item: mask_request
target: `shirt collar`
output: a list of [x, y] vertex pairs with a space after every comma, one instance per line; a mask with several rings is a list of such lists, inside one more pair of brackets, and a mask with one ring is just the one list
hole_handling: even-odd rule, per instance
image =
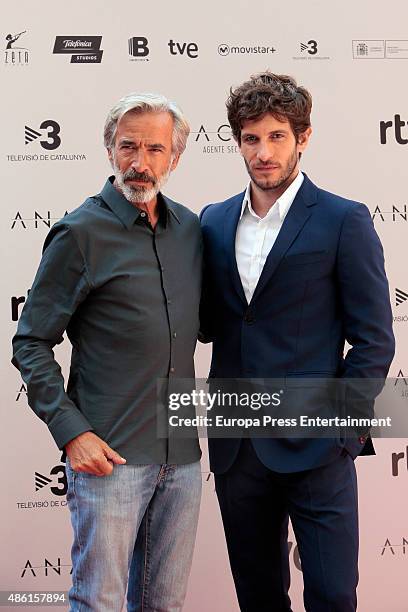
[[[139, 217], [141, 210], [128, 201], [121, 192], [116, 189], [113, 185], [115, 178], [114, 176], [110, 176], [107, 180], [100, 194], [103, 200], [116, 215], [127, 229], [131, 228]], [[171, 201], [160, 193], [159, 192], [158, 197], [165, 210], [165, 216], [166, 220], [169, 213], [173, 215], [176, 220], [180, 223], [180, 220], [173, 208]]]
[[[278, 214], [281, 222], [285, 219], [290, 207], [294, 200], [303, 182], [304, 178], [303, 173], [299, 171], [297, 176], [281, 196], [276, 201], [270, 209], [264, 219], [268, 219]], [[251, 200], [251, 182], [249, 182], [245, 192], [243, 201], [241, 207], [240, 220], [247, 209], [254, 216], [258, 218], [258, 215], [253, 211]]]

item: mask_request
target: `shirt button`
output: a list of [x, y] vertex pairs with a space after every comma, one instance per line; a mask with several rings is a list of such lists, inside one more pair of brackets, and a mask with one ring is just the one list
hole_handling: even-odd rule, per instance
[[170, 305], [171, 304], [171, 300], [169, 299], [167, 299], [167, 304]]
[[176, 338], [177, 337], [177, 333], [175, 331], [173, 334], [173, 338]]
[[144, 218], [146, 217], [146, 213], [145, 212], [141, 212], [141, 217]]
[[175, 372], [175, 368], [173, 367], [170, 368], [170, 373], [174, 373]]

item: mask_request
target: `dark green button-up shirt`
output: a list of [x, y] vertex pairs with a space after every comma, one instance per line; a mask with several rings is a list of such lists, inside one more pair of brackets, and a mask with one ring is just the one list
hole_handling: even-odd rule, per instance
[[[46, 238], [42, 260], [20, 318], [17, 332], [13, 340], [13, 362], [20, 370], [27, 387], [29, 404], [38, 416], [45, 421], [60, 448], [79, 434], [92, 430], [131, 463], [188, 463], [200, 458], [198, 440], [158, 437], [157, 400], [157, 381], [165, 378], [170, 389], [172, 379], [194, 379], [193, 357], [199, 325], [198, 314], [201, 279], [201, 233], [197, 216], [185, 207], [159, 195], [161, 214], [154, 232], [139, 211], [113, 187], [111, 176], [99, 195], [87, 199], [84, 204], [55, 224]], [[72, 344], [71, 368], [66, 392], [60, 368], [54, 358], [53, 347], [61, 341], [65, 329]]]

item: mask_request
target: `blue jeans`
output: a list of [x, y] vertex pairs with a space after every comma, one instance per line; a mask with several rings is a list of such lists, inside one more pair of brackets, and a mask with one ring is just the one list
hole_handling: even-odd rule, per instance
[[111, 475], [100, 477], [73, 471], [67, 459], [68, 494], [67, 498], [74, 534], [72, 553], [73, 571], [72, 575], [73, 585], [69, 593], [70, 612], [121, 612], [128, 589], [127, 603], [129, 612], [179, 612], [183, 606], [192, 559], [201, 495], [201, 474], [199, 462], [182, 465], [115, 465]]

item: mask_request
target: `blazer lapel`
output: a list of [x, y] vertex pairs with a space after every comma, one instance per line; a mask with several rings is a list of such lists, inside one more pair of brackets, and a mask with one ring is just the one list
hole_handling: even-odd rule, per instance
[[224, 246], [226, 251], [231, 280], [234, 288], [241, 300], [247, 305], [246, 297], [242, 285], [237, 265], [235, 254], [235, 242], [237, 227], [241, 211], [242, 202], [245, 194], [245, 191], [234, 198], [230, 205], [225, 211], [224, 228]]
[[281, 260], [302, 229], [312, 213], [311, 207], [317, 202], [317, 195], [318, 189], [305, 175], [304, 180], [287, 214], [274, 244], [268, 256], [252, 298], [251, 302], [258, 296], [265, 286], [271, 279]]

